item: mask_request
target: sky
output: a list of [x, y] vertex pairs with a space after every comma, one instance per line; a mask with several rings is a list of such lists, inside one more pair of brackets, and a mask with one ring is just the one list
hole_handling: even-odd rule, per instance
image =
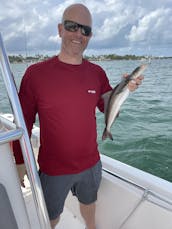
[[67, 0], [0, 0], [0, 30], [8, 54], [20, 54], [35, 55], [39, 54], [50, 55], [57, 55], [60, 49], [61, 40], [58, 35], [57, 26], [61, 21], [63, 12], [66, 7], [74, 3], [81, 3], [86, 5], [89, 9], [93, 18], [93, 35], [85, 53], [87, 55], [95, 55], [110, 54], [125, 55], [127, 54], [153, 56], [172, 56], [172, 0], [98, 0], [83, 0], [83, 1]]

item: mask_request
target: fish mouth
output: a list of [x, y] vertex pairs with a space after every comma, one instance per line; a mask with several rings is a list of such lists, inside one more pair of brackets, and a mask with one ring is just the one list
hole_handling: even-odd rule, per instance
[[142, 71], [143, 70], [147, 68], [148, 66], [148, 64], [144, 64], [142, 65], [141, 66]]

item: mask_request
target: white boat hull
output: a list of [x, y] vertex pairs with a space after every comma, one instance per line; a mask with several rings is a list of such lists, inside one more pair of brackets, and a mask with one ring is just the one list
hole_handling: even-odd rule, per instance
[[[103, 167], [103, 176], [98, 196], [96, 216], [97, 229], [172, 229], [172, 183], [130, 166], [105, 156], [101, 154], [101, 158]], [[8, 159], [12, 165], [0, 158], [0, 183], [6, 188], [19, 229], [29, 228], [29, 226], [23, 227], [23, 223], [29, 224], [31, 229], [40, 229], [39, 224], [35, 211], [31, 191], [29, 187], [22, 189], [23, 196], [26, 204], [27, 211], [25, 211], [25, 205], [23, 205], [23, 200], [19, 188], [19, 182], [16, 176], [16, 169], [12, 160]], [[69, 194], [65, 204], [65, 210], [62, 215], [60, 223], [56, 228], [59, 229], [83, 229], [85, 228], [83, 220], [79, 212], [78, 202], [75, 197]], [[34, 128], [32, 136], [32, 145], [36, 153], [39, 146], [39, 128]], [[0, 147], [0, 157], [6, 157], [7, 151], [9, 152], [10, 147], [3, 144]], [[6, 128], [12, 128], [12, 124], [1, 116], [1, 119]], [[29, 223], [28, 222], [27, 214], [29, 214]], [[16, 214], [16, 207], [17, 206], [18, 211]], [[17, 188], [17, 192], [13, 191]], [[2, 170], [6, 171], [5, 174]], [[27, 183], [26, 186], [30, 186]], [[14, 175], [12, 179], [12, 174]]]

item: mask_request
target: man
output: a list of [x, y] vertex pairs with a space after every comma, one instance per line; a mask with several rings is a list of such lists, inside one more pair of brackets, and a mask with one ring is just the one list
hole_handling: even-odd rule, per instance
[[[38, 113], [40, 124], [40, 139], [41, 143], [38, 157], [38, 161], [40, 169], [40, 178], [52, 228], [54, 228], [58, 222], [64, 206], [64, 202], [70, 189], [78, 199], [80, 204], [80, 211], [85, 221], [87, 229], [96, 229], [95, 216], [95, 202], [97, 198], [97, 193], [101, 179], [101, 163], [96, 140], [97, 136], [96, 131], [95, 108], [98, 106], [103, 112], [102, 97], [106, 102], [112, 89], [107, 78], [105, 73], [102, 68], [83, 59], [83, 53], [87, 46], [92, 34], [92, 18], [88, 9], [83, 4], [75, 4], [70, 6], [65, 10], [62, 18], [62, 22], [58, 26], [59, 35], [62, 41], [60, 54], [44, 62], [33, 65], [28, 68], [23, 78], [20, 89], [19, 95], [29, 135], [31, 135], [31, 131], [35, 118], [36, 113]], [[25, 169], [23, 165], [23, 160], [17, 142], [13, 146], [21, 183], [25, 174]], [[130, 83], [128, 88], [132, 91], [137, 88], [143, 78], [139, 77], [135, 83]]]

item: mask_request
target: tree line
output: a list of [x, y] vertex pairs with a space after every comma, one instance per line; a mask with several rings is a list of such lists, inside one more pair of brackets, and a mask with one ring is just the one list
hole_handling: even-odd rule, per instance
[[[86, 56], [86, 55], [83, 57], [91, 61], [95, 61], [112, 60], [142, 60], [151, 58], [155, 59], [166, 58], [172, 58], [172, 57], [150, 57], [142, 55], [143, 56], [129, 55], [120, 55], [112, 54], [109, 54], [105, 55], [99, 55], [95, 56], [95, 55], [90, 56]], [[51, 57], [47, 55], [42, 55], [38, 54], [34, 56], [12, 55], [9, 55], [9, 59], [10, 63], [14, 63], [37, 62], [45, 60]]]

